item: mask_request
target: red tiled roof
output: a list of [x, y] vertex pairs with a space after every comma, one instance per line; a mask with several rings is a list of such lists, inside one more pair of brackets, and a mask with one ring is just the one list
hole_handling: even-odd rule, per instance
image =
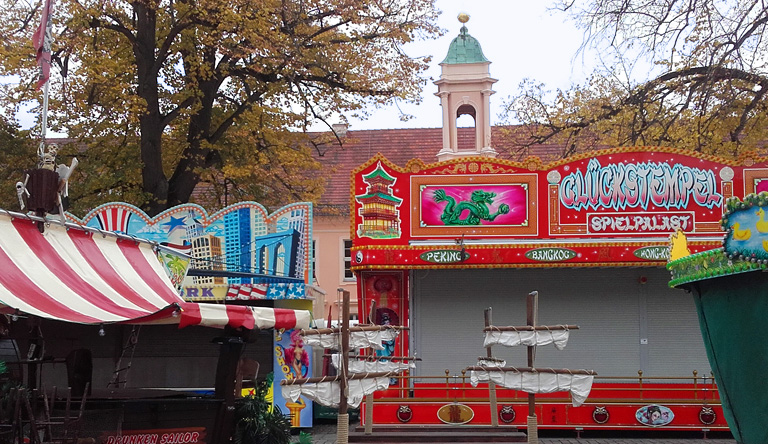
[[[312, 154], [321, 163], [327, 180], [324, 192], [316, 206], [320, 213], [339, 214], [347, 213], [350, 200], [351, 171], [379, 153], [397, 166], [405, 166], [410, 159], [419, 159], [428, 164], [437, 162], [437, 154], [443, 147], [442, 128], [417, 128], [413, 129], [391, 129], [348, 131], [343, 139], [343, 146], [339, 146], [330, 133], [313, 133], [309, 135], [316, 140], [334, 140], [333, 144], [320, 145]], [[564, 150], [564, 145], [552, 143], [532, 146], [526, 149], [520, 149], [527, 137], [525, 126], [497, 126], [491, 128], [492, 138], [491, 146], [499, 152], [498, 158], [521, 161], [530, 155], [538, 156], [544, 164], [561, 157]], [[475, 128], [458, 128], [458, 149], [474, 149]], [[204, 203], [206, 190], [211, 190], [211, 184], [202, 182], [197, 185], [191, 200], [200, 203]], [[75, 140], [62, 138], [48, 141], [63, 144], [71, 143]]]
[[378, 153], [381, 153], [394, 164], [404, 166], [410, 159], [418, 158], [428, 162], [433, 162], [437, 161], [436, 155], [442, 146], [442, 130], [438, 128], [426, 129], [368, 130], [356, 131], [348, 131], [341, 147], [337, 144], [328, 147], [322, 154], [315, 152], [315, 158], [325, 167], [327, 184], [318, 205], [345, 207], [349, 205], [351, 171]]
[[[418, 128], [416, 129], [395, 129], [348, 131], [341, 147], [337, 144], [325, 148], [315, 152], [315, 158], [324, 165], [327, 176], [325, 191], [318, 203], [319, 210], [334, 208], [345, 209], [349, 204], [351, 171], [379, 153], [396, 165], [405, 166], [410, 159], [419, 159], [427, 163], [437, 162], [437, 153], [442, 149], [442, 128]], [[492, 141], [491, 146], [499, 152], [499, 158], [521, 161], [529, 155], [536, 155], [544, 163], [562, 157], [563, 146], [557, 144], [537, 145], [520, 152], [515, 150], [521, 146], [520, 140], [524, 138], [520, 127], [492, 127]], [[458, 148], [474, 148], [474, 128], [458, 128]]]

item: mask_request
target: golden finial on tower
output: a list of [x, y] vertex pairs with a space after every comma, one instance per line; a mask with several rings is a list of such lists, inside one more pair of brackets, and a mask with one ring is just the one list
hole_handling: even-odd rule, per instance
[[468, 21], [470, 17], [467, 13], [463, 12], [461, 12], [458, 16], [458, 20], [463, 24], [464, 24]]

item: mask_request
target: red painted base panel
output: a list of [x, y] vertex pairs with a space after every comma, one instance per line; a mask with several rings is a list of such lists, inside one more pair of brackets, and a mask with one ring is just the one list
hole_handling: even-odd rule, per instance
[[[609, 429], [724, 430], [728, 430], [716, 388], [710, 385], [678, 384], [628, 384], [595, 384], [587, 401], [579, 407], [574, 407], [566, 393], [542, 394], [536, 396], [536, 409], [537, 423], [540, 428], [583, 430]], [[491, 425], [491, 412], [488, 387], [450, 384], [419, 384], [408, 390], [393, 389], [376, 393], [373, 411], [373, 425], [402, 424], [417, 425], [442, 424], [447, 420], [465, 421], [470, 418], [468, 424], [479, 425]], [[522, 428], [526, 428], [528, 412], [528, 394], [520, 391], [496, 389], [497, 403], [496, 414], [499, 419], [499, 424]], [[365, 406], [362, 404], [360, 417], [365, 422]], [[458, 404], [468, 407], [452, 407]], [[442, 407], [443, 413], [437, 414]]]

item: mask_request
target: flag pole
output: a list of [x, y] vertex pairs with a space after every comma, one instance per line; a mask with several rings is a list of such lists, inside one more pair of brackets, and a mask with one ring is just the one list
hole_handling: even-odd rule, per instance
[[47, 131], [47, 116], [48, 112], [49, 92], [49, 79], [47, 79], [44, 88], [41, 122], [41, 141], [38, 148], [38, 156], [41, 162], [43, 160], [46, 143]]
[[54, 0], [44, 0], [40, 25], [33, 36], [33, 42], [36, 52], [36, 57], [40, 70], [40, 75], [37, 85], [37, 91], [42, 85], [44, 87], [41, 122], [41, 140], [38, 150], [38, 155], [41, 163], [44, 157], [47, 134], [47, 123], [49, 99], [49, 84], [51, 63], [52, 27], [52, 5]]
[[[24, 181], [17, 185], [17, 192], [22, 210], [24, 206], [24, 196], [28, 197], [26, 205], [30, 211], [43, 218], [48, 213], [58, 212], [63, 223], [65, 221], [63, 197], [67, 196], [67, 185], [68, 179], [77, 163], [77, 159], [73, 158], [71, 167], [63, 165], [56, 166], [57, 147], [53, 146], [46, 146], [47, 138], [48, 114], [50, 91], [50, 77], [52, 53], [52, 7], [54, 0], [42, 0], [43, 5], [40, 24], [32, 37], [36, 58], [40, 71], [35, 90], [39, 91], [44, 87], [40, 119], [40, 132], [41, 138], [38, 148], [38, 158], [37, 167], [29, 170]], [[42, 233], [45, 229], [45, 223], [37, 221], [37, 228]]]

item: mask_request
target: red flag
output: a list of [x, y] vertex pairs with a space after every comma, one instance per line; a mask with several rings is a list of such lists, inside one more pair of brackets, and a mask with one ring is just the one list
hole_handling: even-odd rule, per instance
[[40, 67], [40, 76], [37, 85], [37, 91], [48, 81], [50, 73], [51, 59], [52, 23], [51, 17], [52, 15], [52, 6], [53, 0], [45, 0], [40, 24], [33, 36], [33, 42], [36, 52], [36, 56], [37, 62]]

